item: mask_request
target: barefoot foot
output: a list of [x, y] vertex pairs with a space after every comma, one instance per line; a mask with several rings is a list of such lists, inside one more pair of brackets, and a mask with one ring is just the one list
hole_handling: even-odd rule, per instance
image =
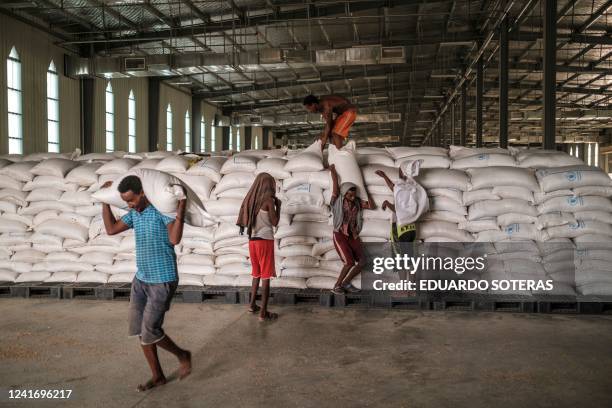
[[179, 374], [179, 380], [183, 379], [191, 373], [191, 352], [189, 351], [185, 351], [185, 355], [180, 360], [179, 358], [180, 363]]
[[159, 386], [166, 384], [166, 380], [165, 376], [157, 379], [151, 379], [145, 383], [143, 384], [138, 385], [137, 390], [137, 391], [142, 392], [153, 388]]

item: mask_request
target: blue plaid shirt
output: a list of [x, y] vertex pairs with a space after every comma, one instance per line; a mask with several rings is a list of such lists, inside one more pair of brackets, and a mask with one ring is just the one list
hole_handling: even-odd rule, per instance
[[178, 280], [176, 257], [174, 246], [170, 243], [168, 234], [167, 225], [173, 222], [173, 218], [161, 214], [153, 205], [149, 204], [142, 212], [132, 210], [121, 218], [122, 222], [135, 231], [136, 254], [137, 272], [136, 277], [140, 280], [147, 283], [164, 283]]

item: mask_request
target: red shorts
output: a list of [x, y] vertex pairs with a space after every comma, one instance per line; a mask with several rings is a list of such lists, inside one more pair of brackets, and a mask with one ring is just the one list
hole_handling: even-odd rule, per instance
[[364, 255], [362, 245], [360, 239], [346, 236], [341, 232], [338, 231], [333, 233], [333, 239], [334, 245], [343, 263], [351, 266], [360, 261], [364, 260]]
[[276, 276], [275, 272], [274, 247], [274, 240], [249, 240], [249, 252], [252, 269], [252, 277], [264, 279], [269, 279]]
[[348, 138], [349, 130], [353, 124], [356, 118], [356, 112], [352, 110], [347, 110], [336, 118], [332, 132], [337, 134], [344, 138], [344, 139]]

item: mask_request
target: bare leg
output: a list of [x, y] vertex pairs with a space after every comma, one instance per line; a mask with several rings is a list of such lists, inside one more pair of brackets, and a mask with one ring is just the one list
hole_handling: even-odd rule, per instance
[[257, 293], [259, 285], [260, 279], [261, 278], [253, 278], [252, 280], [251, 295], [250, 301], [249, 312], [254, 313], [255, 313], [260, 310], [259, 306], [257, 306], [256, 301]]
[[179, 375], [179, 379], [182, 379], [191, 373], [191, 353], [187, 350], [181, 348], [177, 345], [173, 341], [170, 337], [166, 335], [163, 339], [156, 343], [160, 347], [176, 356], [180, 363]]
[[262, 290], [261, 309], [259, 319], [261, 321], [270, 320], [274, 320], [279, 316], [275, 313], [269, 313], [267, 310], [268, 303], [270, 291], [270, 279], [263, 279], [262, 284]]
[[339, 150], [342, 148], [344, 142], [344, 138], [341, 136], [335, 133], [332, 133], [332, 141], [336, 148]]
[[342, 286], [342, 283], [350, 269], [354, 266], [353, 265], [345, 264], [342, 269], [340, 273], [336, 282], [335, 287], [339, 287]]
[[148, 345], [141, 345], [143, 352], [148, 363], [152, 373], [152, 377], [150, 380], [143, 384], [138, 385], [137, 390], [140, 391], [145, 391], [154, 387], [166, 384], [166, 379], [163, 372], [159, 361], [156, 344], [150, 344]]

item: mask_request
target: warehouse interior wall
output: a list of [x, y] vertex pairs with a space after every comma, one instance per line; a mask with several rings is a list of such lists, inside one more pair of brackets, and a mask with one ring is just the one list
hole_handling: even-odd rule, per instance
[[0, 65], [0, 154], [8, 153], [7, 85], [6, 60], [13, 46], [17, 50], [21, 63], [21, 73], [23, 121], [24, 153], [41, 152], [47, 151], [47, 70], [52, 59], [56, 67], [59, 79], [60, 117], [60, 151], [69, 152], [80, 146], [80, 94], [79, 81], [64, 76], [64, 55], [70, 52], [55, 45], [55, 38], [44, 32], [0, 13], [0, 54], [2, 58]]
[[105, 121], [106, 105], [105, 96], [107, 85], [111, 83], [114, 99], [114, 115], [115, 151], [128, 151], [129, 142], [128, 131], [128, 100], [130, 91], [133, 91], [136, 105], [136, 143], [137, 151], [146, 151], [148, 147], [148, 119], [149, 109], [147, 100], [148, 96], [148, 78], [134, 78], [108, 79], [95, 78], [94, 109], [94, 135], [93, 146], [94, 152], [106, 152]]
[[205, 152], [220, 151], [220, 137], [221, 136], [217, 137], [216, 144], [214, 150], [211, 145], [212, 136], [216, 128], [213, 126], [215, 114], [218, 113], [217, 107], [206, 102], [202, 102], [201, 105], [202, 113], [205, 123]]
[[162, 83], [160, 86], [160, 99], [158, 116], [159, 124], [159, 133], [158, 137], [159, 143], [159, 150], [166, 150], [167, 134], [166, 112], [169, 104], [171, 106], [172, 114], [172, 151], [185, 150], [185, 115], [188, 111], [191, 118], [192, 99], [190, 94], [175, 88], [169, 85]]

